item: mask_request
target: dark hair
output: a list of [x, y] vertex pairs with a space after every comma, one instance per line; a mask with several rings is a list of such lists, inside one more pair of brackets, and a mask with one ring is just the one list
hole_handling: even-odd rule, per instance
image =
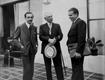
[[73, 7], [74, 8], [72, 8], [67, 11], [73, 11], [75, 15], [76, 14], [79, 15], [79, 13], [78, 9]]
[[[25, 19], [27, 14], [32, 14], [33, 15], [33, 13], [31, 12], [26, 12], [24, 15]], [[33, 17], [34, 17], [35, 16], [33, 16]]]

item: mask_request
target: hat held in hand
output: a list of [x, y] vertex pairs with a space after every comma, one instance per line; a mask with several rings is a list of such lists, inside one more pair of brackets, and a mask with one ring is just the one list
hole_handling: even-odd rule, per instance
[[57, 53], [56, 48], [52, 45], [47, 45], [45, 48], [44, 52], [46, 57], [50, 58], [54, 58], [55, 57]]

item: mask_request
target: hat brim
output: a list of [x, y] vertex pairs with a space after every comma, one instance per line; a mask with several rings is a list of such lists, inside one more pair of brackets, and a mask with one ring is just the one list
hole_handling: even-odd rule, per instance
[[50, 58], [54, 58], [56, 56], [57, 52], [55, 47], [54, 46], [50, 46], [48, 44], [45, 48], [44, 52], [46, 57]]

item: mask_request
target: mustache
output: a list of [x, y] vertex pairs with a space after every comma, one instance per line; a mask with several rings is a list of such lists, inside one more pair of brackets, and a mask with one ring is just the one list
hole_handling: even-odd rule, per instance
[[34, 20], [29, 20], [26, 22], [32, 22]]
[[34, 21], [32, 20], [27, 20], [30, 21]]

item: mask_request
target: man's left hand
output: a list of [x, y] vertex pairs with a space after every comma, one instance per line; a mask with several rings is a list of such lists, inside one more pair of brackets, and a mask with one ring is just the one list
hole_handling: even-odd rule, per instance
[[81, 58], [81, 54], [77, 52], [75, 52], [75, 57], [77, 58]]

